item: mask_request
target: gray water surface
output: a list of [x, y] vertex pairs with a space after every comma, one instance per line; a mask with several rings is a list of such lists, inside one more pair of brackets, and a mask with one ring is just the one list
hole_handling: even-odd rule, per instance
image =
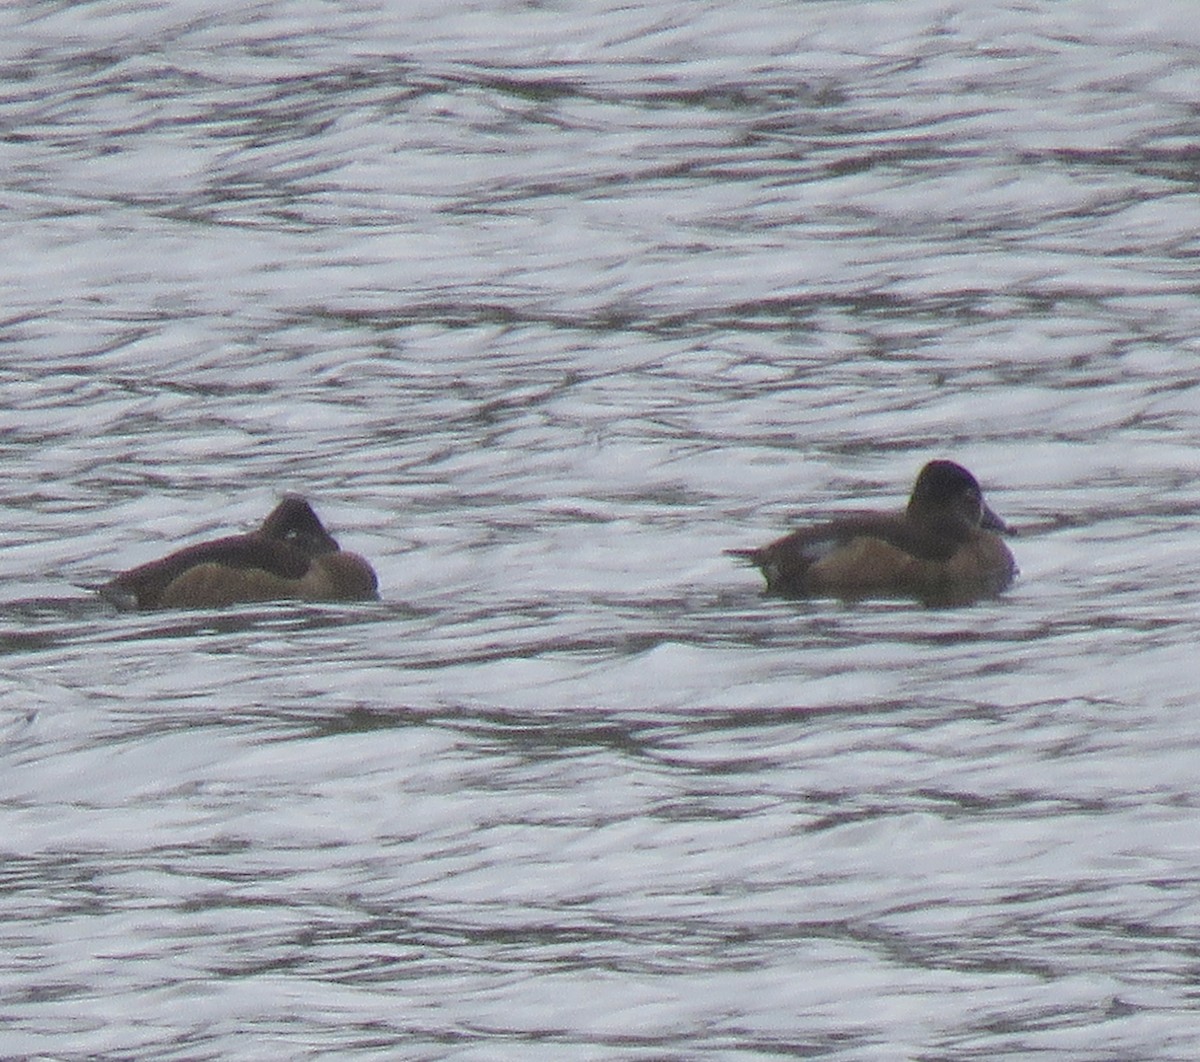
[[[13, 3], [0, 8], [0, 458], [0, 1055], [11, 1058], [749, 1059], [1195, 1061], [1200, 907], [1196, 534], [1200, 520], [1200, 301], [1196, 300], [1200, 27], [1190, 6], [1101, 3], [360, 3]], [[1018, 585], [969, 609], [767, 600], [756, 575], [721, 554], [835, 509], [901, 505], [920, 465], [942, 455], [968, 465], [1017, 534]], [[373, 559], [381, 602], [119, 615], [82, 588], [185, 543], [254, 526], [286, 490], [306, 493], [343, 545]]]

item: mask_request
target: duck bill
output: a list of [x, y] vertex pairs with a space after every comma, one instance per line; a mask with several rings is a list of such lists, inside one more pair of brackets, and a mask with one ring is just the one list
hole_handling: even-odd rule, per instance
[[1011, 527], [1003, 520], [985, 503], [982, 507], [982, 513], [980, 525], [982, 528], [1004, 534], [1015, 534]]

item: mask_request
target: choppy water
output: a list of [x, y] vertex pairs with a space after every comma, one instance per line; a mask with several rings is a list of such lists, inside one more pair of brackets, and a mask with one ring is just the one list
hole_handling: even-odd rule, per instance
[[[1196, 300], [1200, 27], [1189, 5], [1058, 3], [235, 4], [15, 3], [0, 8], [0, 456], [0, 1056], [62, 1058], [694, 1058], [1195, 1060], [1200, 942], [1200, 689], [1194, 553], [1200, 502], [1200, 301]], [[967, 463], [1011, 523], [1023, 579], [1001, 600], [959, 609], [774, 602], [720, 550], [767, 541], [797, 520], [838, 507], [899, 504], [919, 465], [936, 455]], [[76, 588], [198, 537], [254, 526], [284, 489], [306, 492], [344, 544], [376, 562], [380, 604], [119, 616]]]

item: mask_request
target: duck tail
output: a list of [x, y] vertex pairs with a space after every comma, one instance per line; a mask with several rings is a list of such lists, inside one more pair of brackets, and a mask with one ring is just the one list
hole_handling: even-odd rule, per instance
[[130, 611], [137, 608], [137, 600], [136, 595], [120, 586], [114, 581], [103, 583], [95, 583], [73, 582], [72, 584], [77, 588], [97, 595], [121, 611]]
[[758, 565], [762, 558], [762, 550], [759, 548], [737, 548], [735, 549], [726, 549], [721, 552], [726, 555], [736, 557], [747, 561], [752, 564]]

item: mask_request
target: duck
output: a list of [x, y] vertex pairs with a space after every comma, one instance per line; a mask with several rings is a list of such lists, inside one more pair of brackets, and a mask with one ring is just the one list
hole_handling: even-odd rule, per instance
[[285, 495], [256, 531], [189, 545], [162, 558], [124, 571], [98, 588], [102, 596], [121, 609], [220, 608], [240, 603], [290, 599], [309, 601], [365, 601], [378, 599], [378, 577], [368, 561], [358, 554], [341, 549], [305, 498], [291, 494]]
[[794, 598], [823, 597], [854, 599], [873, 597], [909, 597], [932, 605], [965, 603], [997, 595], [1010, 587], [1019, 571], [1013, 555], [1000, 535], [1014, 533], [986, 503], [978, 481], [967, 469], [951, 460], [932, 460], [920, 470], [905, 508], [898, 512], [851, 511], [798, 529], [763, 547], [725, 551], [755, 565], [765, 577], [767, 594]]

